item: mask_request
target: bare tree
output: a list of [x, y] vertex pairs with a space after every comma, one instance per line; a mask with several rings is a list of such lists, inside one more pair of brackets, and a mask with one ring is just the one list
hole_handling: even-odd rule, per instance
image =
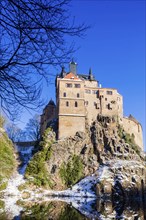
[[12, 123], [8, 123], [6, 127], [6, 133], [7, 133], [9, 138], [14, 142], [25, 141], [26, 139], [26, 135], [24, 131], [14, 124]]
[[40, 139], [40, 116], [38, 115], [36, 115], [32, 118], [28, 120], [30, 121], [26, 124], [26, 128], [25, 129], [28, 140], [32, 140], [37, 141]]
[[83, 24], [75, 26], [74, 19], [71, 19], [68, 8], [69, 2], [68, 0], [7, 0], [1, 0], [0, 5], [0, 21], [1, 25], [0, 28], [0, 101], [2, 109], [11, 114], [19, 107], [35, 108], [41, 103], [37, 102], [41, 92], [41, 83], [42, 79], [47, 78], [50, 73], [47, 67], [61, 65], [70, 60], [70, 55], [73, 50], [74, 46], [72, 43], [68, 46], [66, 40], [68, 36], [71, 37], [77, 36], [82, 37], [88, 27]]

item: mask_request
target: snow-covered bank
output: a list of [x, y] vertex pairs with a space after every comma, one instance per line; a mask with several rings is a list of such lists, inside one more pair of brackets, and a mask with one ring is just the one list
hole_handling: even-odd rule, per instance
[[[103, 216], [95, 209], [93, 209], [93, 205], [97, 199], [96, 190], [97, 185], [104, 182], [104, 191], [108, 187], [107, 183], [114, 187], [115, 183], [115, 179], [113, 177], [115, 173], [121, 183], [126, 180], [129, 184], [127, 177], [127, 173], [121, 172], [121, 169], [134, 169], [134, 167], [138, 167], [143, 166], [138, 162], [131, 160], [127, 161], [123, 160], [109, 160], [106, 164], [100, 165], [98, 170], [92, 175], [86, 177], [73, 186], [69, 189], [62, 191], [45, 190], [40, 188], [35, 190], [31, 190], [30, 188], [25, 189], [21, 191], [18, 190], [18, 186], [26, 182], [21, 174], [15, 173], [11, 179], [9, 180], [7, 188], [4, 192], [4, 196], [3, 200], [5, 203], [5, 211], [8, 212], [12, 220], [15, 216], [19, 216], [20, 213], [24, 208], [18, 205], [17, 206], [17, 201], [25, 202], [30, 204], [43, 202], [60, 201], [65, 202], [69, 204], [78, 210], [84, 215], [89, 218], [94, 219], [96, 218], [101, 219], [108, 219]], [[110, 216], [112, 218], [116, 217], [116, 212], [113, 210]], [[22, 195], [27, 192], [29, 196], [26, 198]], [[23, 167], [27, 164], [23, 164], [22, 169], [26, 169]], [[132, 176], [135, 177], [135, 175]]]

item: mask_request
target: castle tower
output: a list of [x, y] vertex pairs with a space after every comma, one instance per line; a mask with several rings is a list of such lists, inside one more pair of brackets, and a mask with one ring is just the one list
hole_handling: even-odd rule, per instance
[[58, 111], [58, 139], [60, 139], [69, 136], [74, 136], [77, 131], [80, 131], [85, 132], [85, 115], [84, 94], [84, 81], [79, 78], [76, 74], [76, 63], [72, 62], [70, 64], [70, 72], [63, 78], [57, 78], [56, 89], [57, 93], [56, 98], [57, 107]]
[[40, 131], [41, 135], [43, 134], [45, 130], [48, 126], [48, 123], [55, 118], [56, 118], [56, 106], [53, 100], [51, 99], [47, 105], [45, 107], [43, 111], [43, 114], [41, 116], [41, 127], [40, 125], [41, 130]]
[[77, 75], [77, 63], [75, 63], [72, 59], [72, 63], [71, 61], [69, 65], [70, 69], [70, 73], [71, 72], [76, 75]]
[[63, 65], [62, 70], [60, 74], [60, 75], [63, 79], [66, 75], [65, 69]]

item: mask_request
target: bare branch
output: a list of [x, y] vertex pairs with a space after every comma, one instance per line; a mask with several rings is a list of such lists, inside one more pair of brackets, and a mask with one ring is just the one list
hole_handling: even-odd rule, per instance
[[16, 108], [21, 107], [35, 108], [40, 105], [41, 83], [42, 78], [48, 79], [50, 74], [47, 70], [50, 66], [62, 65], [70, 60], [71, 56], [75, 49], [72, 43], [68, 44], [67, 37], [72, 37], [76, 36], [79, 37], [83, 36], [88, 27], [84, 24], [76, 25], [73, 18], [72, 21], [68, 9], [69, 0], [65, 0], [11, 0], [1, 0], [0, 5], [0, 20], [1, 24], [0, 29], [0, 99], [1, 107], [6, 111], [10, 113]]

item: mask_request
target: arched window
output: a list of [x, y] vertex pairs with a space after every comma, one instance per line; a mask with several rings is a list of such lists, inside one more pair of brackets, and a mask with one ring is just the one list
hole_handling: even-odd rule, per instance
[[66, 102], [66, 106], [68, 107], [69, 106], [69, 102], [67, 100]]
[[75, 107], [78, 107], [78, 104], [76, 100], [75, 105]]
[[64, 91], [63, 96], [66, 97], [66, 92], [65, 93]]
[[81, 97], [80, 96], [79, 92], [78, 94], [77, 92], [77, 98]]

